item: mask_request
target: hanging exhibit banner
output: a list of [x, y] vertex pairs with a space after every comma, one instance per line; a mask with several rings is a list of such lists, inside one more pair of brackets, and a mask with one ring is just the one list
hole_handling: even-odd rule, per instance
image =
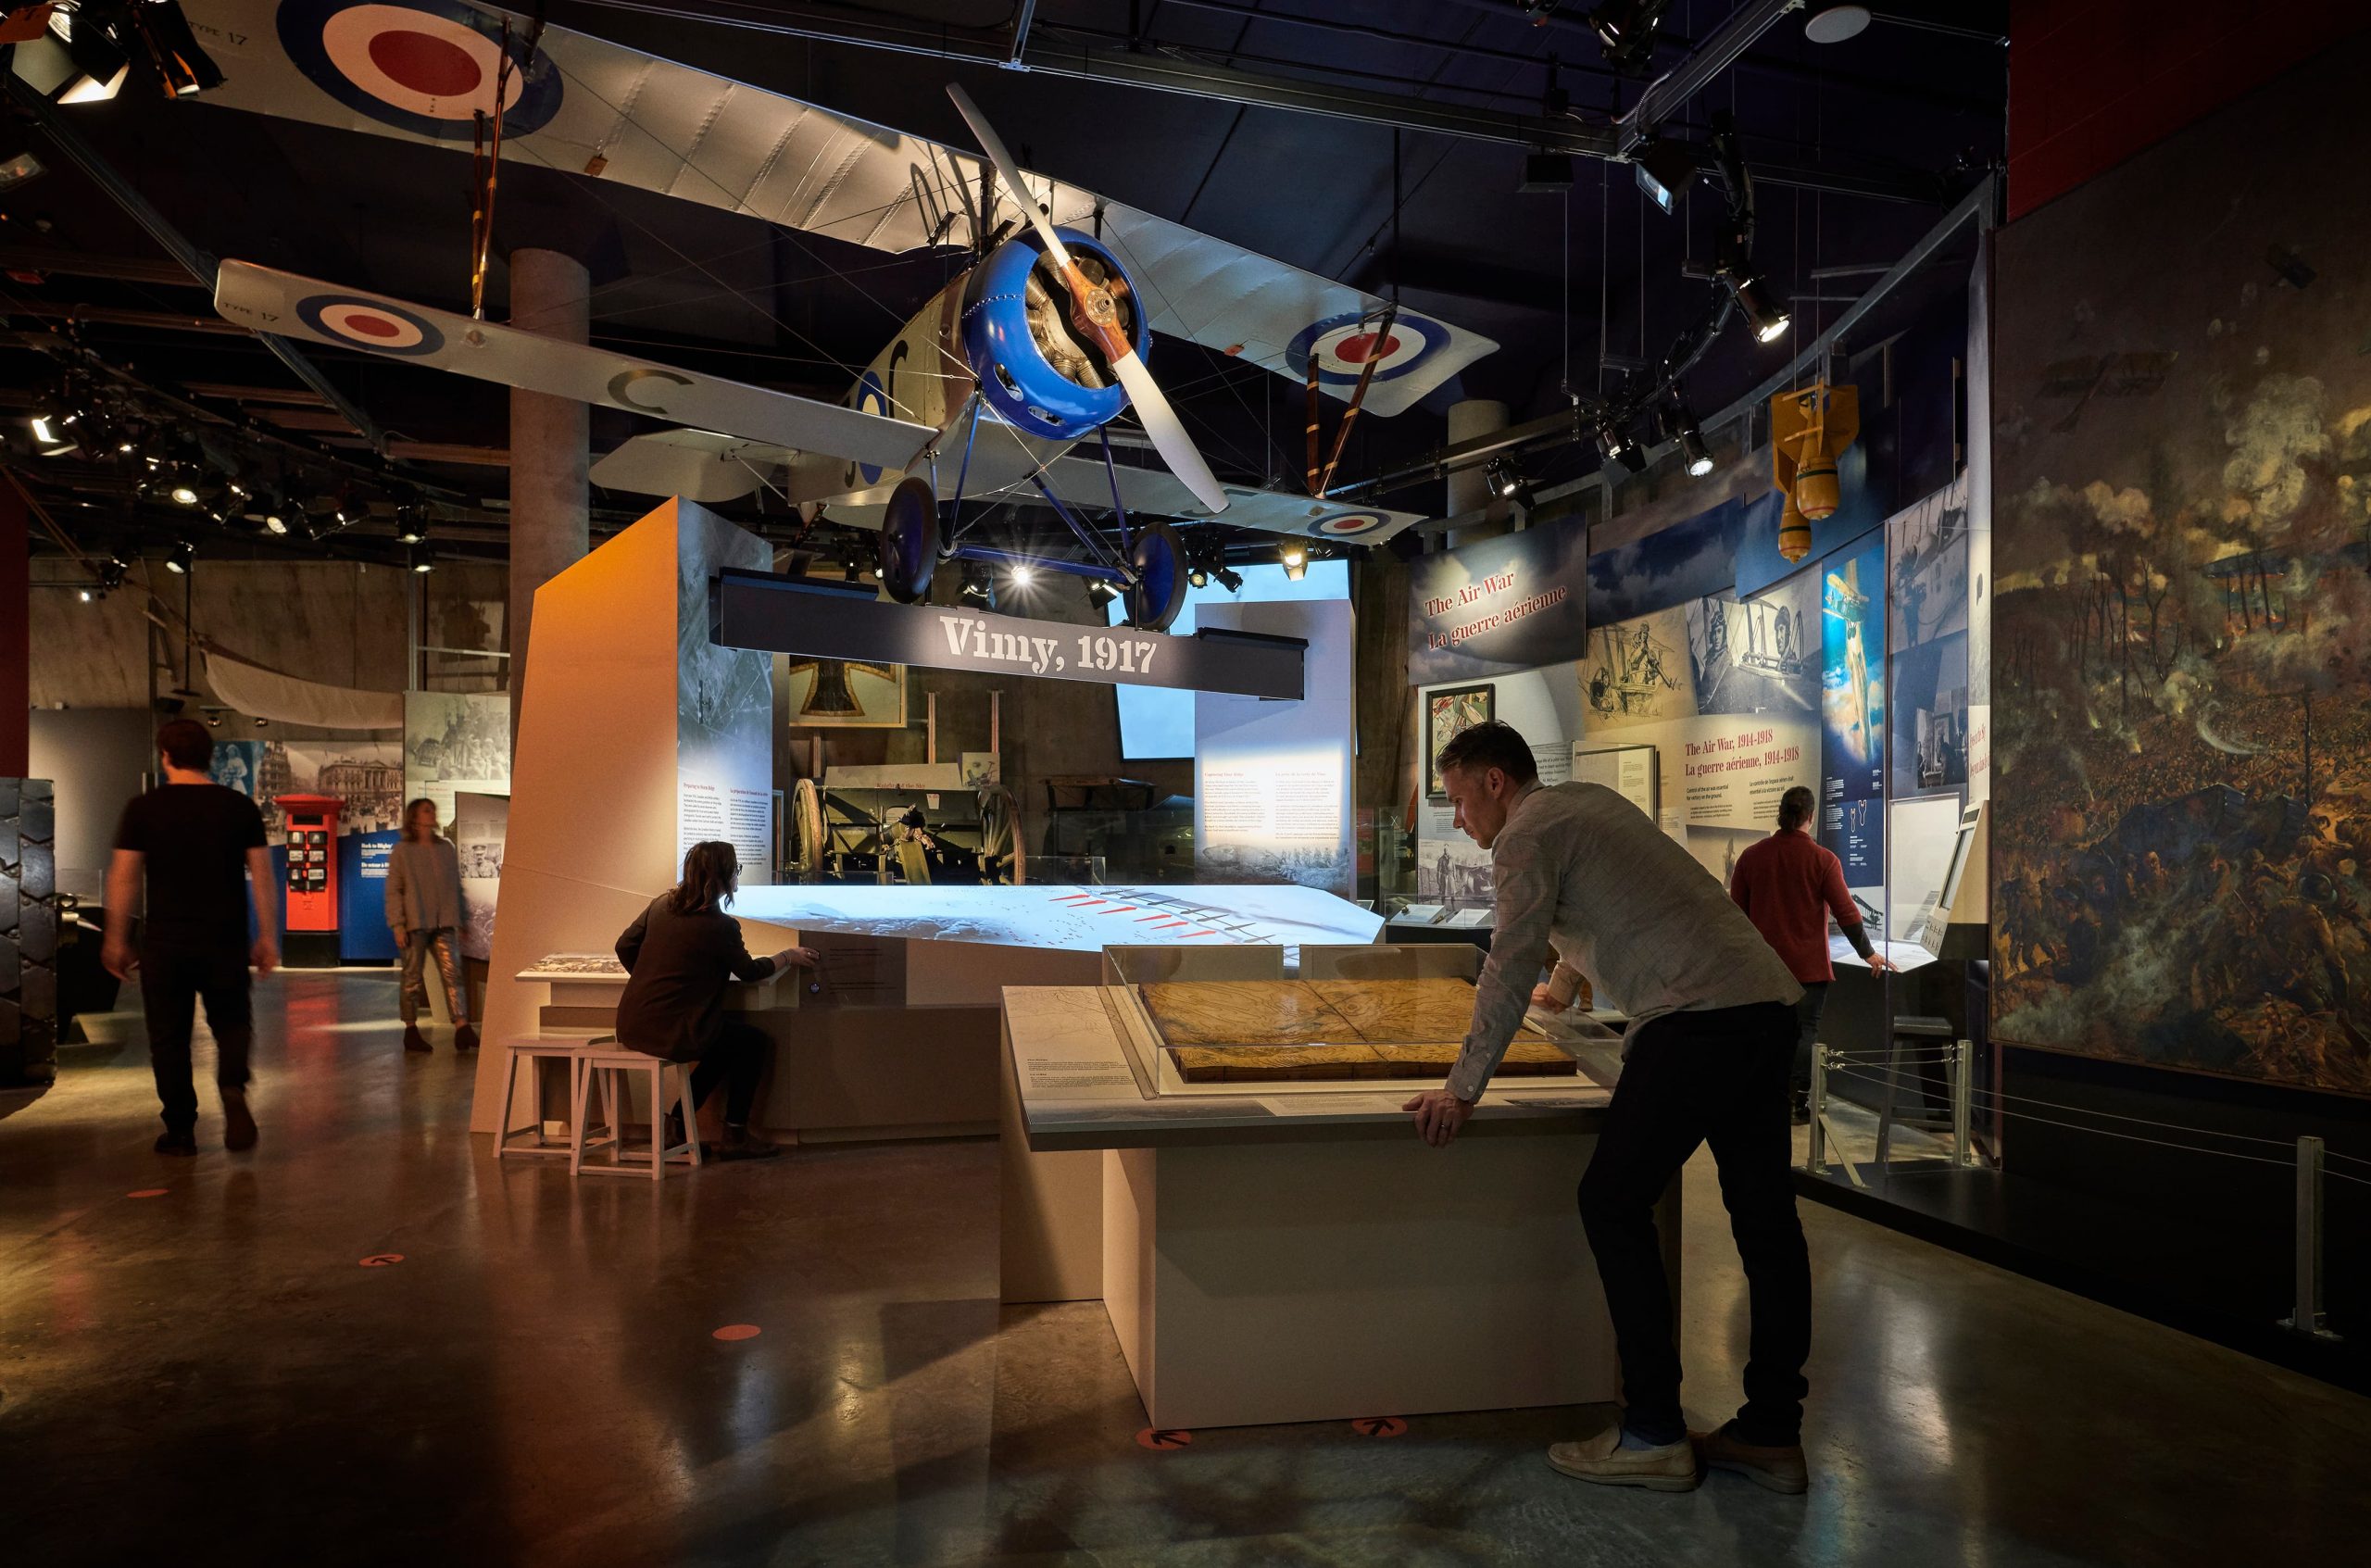
[[1884, 792], [1885, 773], [1885, 541], [1880, 535], [1847, 552], [1827, 558], [1819, 568], [1823, 624], [1823, 721], [1820, 800], [1822, 842], [1843, 861], [1845, 880], [1876, 936], [1885, 931]]
[[1587, 588], [1587, 528], [1576, 519], [1541, 525], [1440, 554], [1420, 558], [1411, 564], [1409, 670], [1410, 684], [1421, 686], [1484, 679], [1568, 660], [1581, 641]]
[[746, 886], [773, 881], [772, 659], [764, 652], [748, 646], [722, 646], [711, 633], [711, 584], [724, 570], [761, 572], [772, 562], [770, 545], [704, 508], [685, 507], [679, 512], [677, 529], [677, 859], [696, 842], [721, 839], [734, 845]]
[[[713, 582], [714, 640], [722, 646], [845, 660], [1120, 684], [1156, 686], [1297, 700], [1302, 696], [1302, 646], [1298, 640], [1201, 628], [1193, 636], [1173, 636], [1125, 628], [1098, 628], [925, 605], [905, 606], [759, 570], [726, 569]], [[709, 594], [702, 591], [702, 625], [708, 625]]]
[[1586, 625], [1594, 628], [1682, 606], [1689, 600], [1729, 591], [1737, 584], [1736, 559], [1750, 507], [1762, 504], [1729, 499], [1673, 524], [1590, 557]]
[[1891, 593], [1888, 621], [1888, 660], [1892, 680], [1891, 795], [1901, 797], [1948, 788], [1955, 793], [1968, 782], [1972, 717], [1970, 709], [1970, 610], [1967, 480], [1962, 478], [1889, 520], [1887, 528]]
[[[1488, 715], [1515, 728], [1528, 741], [1541, 782], [1551, 785], [1572, 778], [1572, 747], [1582, 730], [1579, 666], [1570, 662], [1503, 676], [1474, 690], [1486, 692]], [[1445, 906], [1455, 911], [1487, 914], [1494, 898], [1490, 855], [1455, 825], [1455, 810], [1444, 797], [1427, 797], [1418, 811], [1416, 894], [1420, 904]], [[1471, 712], [1475, 705], [1453, 696], [1461, 688], [1425, 688], [1418, 693], [1420, 716], [1430, 715], [1439, 698], [1461, 701]]]
[[1347, 599], [1204, 605], [1198, 616], [1203, 626], [1305, 641], [1305, 696], [1296, 703], [1206, 691], [1196, 696], [1195, 848], [1197, 873], [1221, 883], [1290, 883], [1355, 898], [1357, 880], [1352, 831], [1352, 738], [1355, 734], [1352, 610]]
[[498, 692], [409, 692], [404, 697], [404, 788], [407, 799], [424, 797], [435, 803], [440, 822], [449, 827], [455, 821], [455, 796], [459, 790], [507, 795], [510, 787], [510, 706], [508, 693]]
[[509, 806], [508, 796], [465, 791], [456, 793], [452, 834], [457, 847], [467, 924], [460, 937], [465, 958], [490, 960]]

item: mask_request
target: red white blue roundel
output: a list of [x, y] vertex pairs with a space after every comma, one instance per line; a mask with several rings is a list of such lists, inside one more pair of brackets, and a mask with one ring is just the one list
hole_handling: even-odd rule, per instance
[[1355, 537], [1389, 525], [1393, 519], [1387, 514], [1376, 511], [1349, 511], [1329, 516], [1318, 522], [1312, 532], [1317, 535], [1332, 537]]
[[1445, 345], [1449, 334], [1446, 326], [1405, 311], [1394, 319], [1388, 335], [1380, 332], [1381, 320], [1352, 313], [1329, 318], [1302, 330], [1287, 346], [1286, 357], [1292, 375], [1305, 378], [1313, 352], [1323, 384], [1354, 385], [1372, 361], [1374, 381], [1381, 383], [1411, 373]]
[[362, 296], [323, 294], [307, 296], [296, 302], [296, 314], [308, 327], [329, 338], [345, 341], [378, 353], [409, 357], [431, 356], [445, 347], [445, 338], [438, 326], [411, 311], [385, 302]]
[[[457, 0], [282, 0], [276, 18], [281, 43], [291, 61], [315, 84], [345, 107], [398, 130], [428, 137], [465, 140], [475, 135], [477, 113], [493, 111], [503, 36], [502, 21]], [[559, 73], [541, 50], [524, 59], [521, 24], [514, 23], [510, 37], [515, 64], [505, 95], [505, 136], [527, 135], [546, 125], [558, 109], [563, 89]]]
[[[878, 377], [869, 369], [861, 375], [854, 400], [854, 407], [860, 412], [886, 417], [892, 416], [886, 395]], [[881, 466], [859, 463], [857, 468], [864, 484], [869, 487], [879, 483], [884, 470]]]

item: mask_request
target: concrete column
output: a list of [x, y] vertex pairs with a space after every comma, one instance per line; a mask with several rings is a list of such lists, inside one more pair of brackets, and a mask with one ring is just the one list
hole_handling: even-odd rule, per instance
[[23, 778], [30, 768], [29, 726], [30, 678], [30, 512], [22, 496], [11, 483], [0, 483], [0, 779]]
[[[588, 546], [589, 408], [572, 399], [513, 389], [510, 425], [509, 689], [515, 738], [530, 649], [533, 596], [537, 587], [584, 556]], [[571, 343], [585, 344], [589, 332], [589, 274], [584, 265], [570, 256], [549, 250], [518, 249], [509, 254], [511, 325]]]
[[[1478, 465], [1449, 474], [1447, 482], [1448, 514], [1453, 517], [1487, 508], [1490, 520], [1486, 525], [1457, 529], [1445, 541], [1449, 547], [1478, 542], [1506, 533], [1510, 506], [1490, 494], [1482, 466]], [[1450, 406], [1447, 418], [1447, 439], [1451, 445], [1504, 430], [1511, 420], [1507, 404], [1494, 400], [1468, 399]]]

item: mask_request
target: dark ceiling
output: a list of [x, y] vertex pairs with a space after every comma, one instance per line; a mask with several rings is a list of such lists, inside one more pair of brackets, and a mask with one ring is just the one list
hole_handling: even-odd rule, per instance
[[[1569, 195], [1521, 193], [1524, 145], [933, 55], [1003, 47], [1025, 13], [1037, 57], [1120, 57], [1286, 82], [1326, 82], [1509, 123], [1543, 115], [1551, 89], [1569, 97], [1557, 124], [1599, 128], [1637, 99], [1643, 82], [1611, 71], [1574, 0], [1532, 20], [1521, 0], [917, 0], [893, 6], [558, 0], [549, 21], [949, 143], [969, 144], [943, 86], [962, 81], [1029, 166], [1488, 335], [1501, 347], [1406, 416], [1361, 420], [1343, 473], [1353, 478], [1418, 458], [1443, 440], [1442, 410], [1460, 396], [1504, 399], [1521, 420], [1620, 381], [1599, 356], [1653, 358], [1702, 310], [1709, 284], [1682, 271], [1710, 255], [1720, 203], [1704, 182], [1674, 218], [1648, 207], [1625, 167], [1579, 159]], [[1855, 39], [1826, 46], [1807, 41], [1801, 11], [1782, 20], [1664, 124], [1700, 142], [1717, 112], [1732, 113], [1761, 194], [1756, 259], [1810, 332], [1909, 248], [2001, 153], [2007, 5], [1897, 2]], [[596, 341], [749, 381], [837, 397], [899, 322], [949, 275], [948, 260], [893, 257], [633, 189], [506, 165], [496, 246], [550, 245], [586, 256], [596, 270]], [[113, 103], [61, 111], [132, 186], [201, 249], [448, 307], [466, 307], [471, 174], [465, 154], [128, 92]], [[209, 300], [121, 208], [21, 123], [11, 139], [40, 153], [52, 172], [0, 197], [1, 305], [16, 332], [0, 383], [30, 395], [55, 383], [61, 353], [86, 353], [219, 415], [262, 423], [363, 473], [438, 485], [456, 517], [498, 515], [508, 474], [499, 465], [381, 458], [349, 442], [326, 407], [244, 401], [193, 387], [302, 388], [254, 339], [105, 315], [210, 318]], [[1266, 372], [1165, 339], [1151, 362], [1223, 477], [1283, 480], [1298, 472], [1301, 394]], [[337, 389], [399, 441], [499, 449], [508, 438], [502, 389], [381, 360], [307, 348]], [[1692, 402], [1707, 413], [1743, 395], [1787, 357], [1733, 323], [1688, 379]], [[57, 512], [123, 518], [122, 479], [66, 459], [26, 465]], [[1669, 70], [1736, 8], [1725, 0], [1675, 0], [1655, 43], [1655, 72]], [[633, 417], [596, 411], [596, 452], [634, 433]], [[1389, 497], [1412, 510], [1439, 507], [1438, 484]], [[1577, 450], [1542, 465], [1569, 477], [1596, 460]], [[63, 331], [79, 345], [39, 352], [40, 334]], [[644, 501], [617, 495], [596, 502], [630, 516]], [[869, 33], [866, 44], [795, 33]], [[488, 314], [502, 314], [499, 260]]]

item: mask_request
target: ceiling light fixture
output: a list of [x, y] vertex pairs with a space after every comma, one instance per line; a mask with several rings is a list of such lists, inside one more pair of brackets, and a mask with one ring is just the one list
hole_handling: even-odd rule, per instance
[[1857, 36], [1870, 25], [1873, 15], [1866, 6], [1856, 5], [1838, 5], [1825, 7], [1807, 20], [1804, 30], [1804, 37], [1813, 44], [1829, 44], [1844, 42]]
[[423, 543], [408, 546], [407, 558], [409, 569], [414, 573], [424, 574], [433, 571], [434, 561], [433, 550]]
[[1664, 439], [1678, 443], [1683, 454], [1687, 473], [1692, 477], [1703, 477], [1711, 472], [1714, 465], [1712, 455], [1697, 420], [1680, 391], [1675, 386], [1664, 403], [1657, 410], [1657, 424]]
[[1640, 75], [1652, 69], [1655, 32], [1670, 0], [1608, 0], [1588, 12], [1585, 22], [1598, 38], [1607, 63], [1624, 75]]
[[1035, 579], [1035, 568], [1025, 564], [1015, 564], [1009, 571], [1009, 580], [1017, 588], [1027, 588], [1033, 585]]
[[1244, 588], [1244, 579], [1240, 573], [1222, 565], [1214, 574], [1218, 583], [1230, 595], [1239, 595]]
[[1309, 551], [1305, 543], [1297, 539], [1286, 539], [1279, 546], [1279, 559], [1286, 579], [1297, 582], [1304, 580], [1309, 563]]
[[1098, 578], [1090, 581], [1087, 587], [1087, 593], [1091, 601], [1098, 606], [1107, 606], [1120, 596], [1120, 589], [1109, 581]]
[[178, 575], [186, 575], [193, 566], [195, 553], [194, 546], [187, 540], [176, 542], [164, 563], [167, 571]]
[[1511, 460], [1503, 457], [1494, 457], [1488, 460], [1485, 467], [1486, 483], [1491, 494], [1500, 499], [1512, 499], [1523, 485], [1522, 479]]

